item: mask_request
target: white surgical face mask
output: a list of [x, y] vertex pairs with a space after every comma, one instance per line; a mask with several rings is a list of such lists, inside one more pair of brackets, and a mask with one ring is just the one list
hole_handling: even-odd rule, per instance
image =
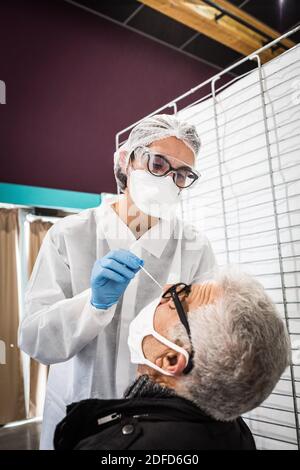
[[131, 362], [135, 364], [144, 364], [167, 376], [173, 376], [174, 374], [161, 368], [149, 360], [145, 358], [142, 347], [143, 340], [145, 337], [150, 335], [154, 337], [159, 341], [174, 350], [183, 354], [186, 360], [186, 365], [188, 364], [189, 358], [189, 353], [184, 349], [162, 336], [154, 330], [154, 316], [156, 308], [160, 301], [160, 297], [159, 297], [145, 307], [130, 324], [129, 329], [128, 345], [130, 350], [131, 358]]
[[169, 220], [174, 216], [180, 200], [180, 190], [175, 184], [171, 176], [167, 176], [157, 177], [146, 171], [137, 169], [139, 170], [131, 170], [129, 177], [129, 189], [130, 195], [135, 205], [143, 212], [148, 215], [155, 217]]

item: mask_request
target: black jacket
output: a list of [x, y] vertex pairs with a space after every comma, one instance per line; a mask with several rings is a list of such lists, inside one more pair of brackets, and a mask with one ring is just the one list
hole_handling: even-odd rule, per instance
[[124, 399], [112, 400], [89, 399], [67, 406], [67, 416], [57, 426], [54, 439], [54, 446], [56, 450], [74, 449], [91, 450], [216, 450], [255, 450], [255, 444], [251, 432], [243, 420], [239, 418], [231, 422], [219, 422], [208, 416], [192, 403], [172, 393], [149, 393], [149, 387], [145, 394]]

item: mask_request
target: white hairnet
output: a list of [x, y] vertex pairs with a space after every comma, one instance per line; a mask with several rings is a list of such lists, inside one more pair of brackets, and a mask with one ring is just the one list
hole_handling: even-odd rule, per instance
[[196, 160], [201, 144], [200, 138], [194, 125], [185, 121], [181, 121], [173, 115], [163, 114], [158, 114], [153, 116], [145, 118], [132, 129], [127, 141], [114, 153], [114, 170], [115, 176], [118, 186], [121, 190], [125, 190], [127, 178], [125, 174], [128, 164], [130, 155], [134, 149], [140, 146], [147, 146], [155, 141], [174, 136], [183, 141], [193, 152]]

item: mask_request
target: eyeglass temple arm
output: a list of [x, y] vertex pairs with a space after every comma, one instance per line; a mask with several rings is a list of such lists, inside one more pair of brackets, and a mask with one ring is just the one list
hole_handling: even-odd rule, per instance
[[188, 323], [187, 318], [180, 300], [175, 290], [171, 290], [171, 294], [177, 311], [181, 321], [185, 327], [189, 337], [191, 343], [191, 347], [192, 349], [190, 354], [188, 363], [183, 372], [184, 375], [188, 374], [193, 368], [194, 366], [193, 358], [194, 356], [194, 351], [192, 345], [190, 328]]
[[187, 318], [180, 300], [177, 294], [174, 290], [171, 290], [172, 299], [173, 299], [175, 306], [181, 321], [185, 327], [187, 332], [189, 336], [190, 339], [191, 337], [191, 335], [190, 328], [188, 323]]

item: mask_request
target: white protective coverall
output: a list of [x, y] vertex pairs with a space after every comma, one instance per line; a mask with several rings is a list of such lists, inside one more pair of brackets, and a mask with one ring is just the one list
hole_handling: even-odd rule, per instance
[[[103, 202], [99, 207], [86, 210], [66, 217], [54, 224], [45, 236], [26, 291], [25, 302], [25, 314], [19, 329], [19, 345], [22, 350], [43, 364], [50, 364], [40, 449], [53, 449], [53, 437], [56, 425], [66, 415], [66, 405], [88, 398], [121, 398], [125, 389], [135, 377], [136, 366], [130, 363], [130, 356], [127, 341], [129, 324], [141, 309], [161, 294], [159, 287], [141, 270], [130, 283], [119, 302], [106, 310], [99, 310], [91, 305], [90, 277], [94, 262], [112, 250], [121, 249], [130, 249], [145, 262], [144, 267], [162, 284], [178, 282], [193, 283], [209, 279], [215, 268], [215, 260], [210, 244], [205, 235], [198, 233], [191, 227], [183, 229], [182, 222], [176, 219], [170, 222], [161, 220], [137, 240], [133, 233], [117, 215], [111, 205], [117, 198], [112, 198]], [[170, 237], [168, 233], [170, 227], [174, 234]]]

